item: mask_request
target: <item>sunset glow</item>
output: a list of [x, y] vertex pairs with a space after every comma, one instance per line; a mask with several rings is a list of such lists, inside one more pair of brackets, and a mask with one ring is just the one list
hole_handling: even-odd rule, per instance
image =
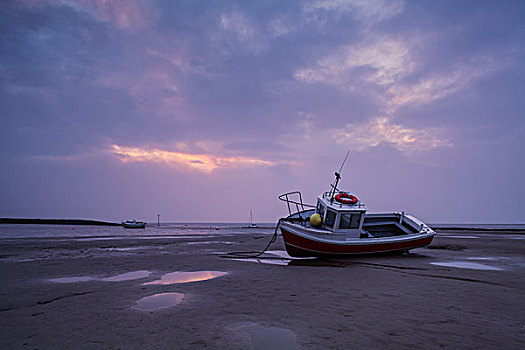
[[268, 167], [274, 165], [274, 162], [259, 159], [244, 157], [223, 157], [205, 154], [193, 154], [168, 151], [156, 149], [149, 149], [129, 147], [124, 147], [116, 145], [111, 145], [112, 153], [118, 157], [123, 162], [141, 162], [164, 163], [176, 167], [182, 167], [210, 173], [214, 170], [221, 168], [242, 167]]

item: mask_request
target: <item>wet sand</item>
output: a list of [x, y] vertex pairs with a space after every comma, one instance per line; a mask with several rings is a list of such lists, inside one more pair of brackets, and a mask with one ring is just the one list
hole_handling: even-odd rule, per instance
[[[218, 257], [223, 252], [262, 249], [270, 239], [269, 234], [231, 235], [222, 232], [211, 237], [196, 237], [143, 239], [129, 238], [78, 241], [46, 239], [0, 239], [0, 349], [282, 349], [394, 349], [411, 347], [429, 349], [524, 349], [525, 343], [525, 232], [508, 233], [467, 231], [439, 233], [430, 247], [414, 250], [408, 255], [383, 256], [322, 260], [293, 260], [278, 258], [283, 248], [280, 238], [272, 245], [270, 257], [251, 261], [239, 261]], [[196, 272], [201, 271], [224, 272], [205, 280], [174, 284], [152, 283], [173, 272]], [[140, 308], [145, 298], [165, 293], [172, 297], [175, 305], [151, 311]]]

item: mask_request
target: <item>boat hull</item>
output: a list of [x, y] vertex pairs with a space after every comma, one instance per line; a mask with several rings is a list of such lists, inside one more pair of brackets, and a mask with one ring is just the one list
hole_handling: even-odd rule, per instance
[[122, 223], [122, 225], [124, 228], [133, 229], [144, 229], [146, 227], [146, 223], [136, 223], [132, 224], [128, 223]]
[[330, 239], [311, 236], [303, 232], [299, 229], [295, 230], [293, 224], [280, 226], [286, 250], [289, 255], [293, 257], [343, 257], [367, 254], [372, 254], [391, 253], [407, 251], [413, 249], [428, 246], [431, 242], [435, 234], [434, 232], [426, 233], [413, 234], [402, 236], [397, 236], [377, 238], [365, 238], [342, 241], [330, 241]]

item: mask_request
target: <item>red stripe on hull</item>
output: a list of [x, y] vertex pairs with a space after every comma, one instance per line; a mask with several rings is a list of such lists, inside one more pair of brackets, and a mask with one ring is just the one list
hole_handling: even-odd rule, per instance
[[431, 243], [433, 236], [426, 236], [421, 238], [408, 241], [384, 243], [366, 244], [353, 245], [347, 244], [337, 244], [315, 241], [295, 234], [281, 227], [281, 230], [286, 250], [290, 256], [296, 257], [329, 256], [345, 256], [402, 251], [427, 246]]

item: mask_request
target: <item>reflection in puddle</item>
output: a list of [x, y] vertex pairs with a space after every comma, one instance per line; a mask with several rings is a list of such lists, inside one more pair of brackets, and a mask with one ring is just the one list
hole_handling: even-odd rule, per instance
[[147, 277], [151, 274], [151, 272], [146, 270], [138, 270], [140, 271], [135, 271], [121, 274], [101, 279], [102, 281], [111, 282], [115, 282], [131, 280], [139, 279]]
[[163, 275], [160, 280], [144, 283], [142, 285], [166, 285], [180, 283], [185, 283], [201, 281], [208, 280], [228, 274], [226, 272], [216, 271], [196, 271], [194, 272], [174, 272]]
[[502, 269], [491, 266], [478, 263], [470, 262], [463, 262], [460, 261], [456, 262], [433, 262], [430, 264], [449, 267], [463, 268], [465, 269], [486, 270], [498, 271], [502, 270]]
[[265, 251], [267, 252], [260, 257], [264, 257], [267, 253], [268, 254], [271, 256], [275, 256], [280, 257], [284, 259], [295, 260], [305, 260], [318, 259], [315, 257], [292, 257], [284, 250], [268, 250], [270, 251]]
[[449, 238], [457, 238], [464, 239], [462, 238], [469, 239], [476, 239], [481, 237], [475, 236], [471, 236], [467, 235], [463, 236], [445, 235], [447, 236], [443, 235], [442, 237], [441, 235], [438, 237]]
[[312, 257], [308, 257], [294, 258], [289, 255], [285, 250], [270, 250], [272, 251], [267, 251], [259, 257], [255, 258], [236, 258], [231, 260], [244, 261], [265, 264], [286, 266], [289, 265], [293, 265], [300, 260], [315, 260], [318, 258]]
[[265, 264], [276, 265], [286, 266], [290, 263], [291, 259], [287, 259], [269, 258], [243, 258], [241, 259], [230, 259], [232, 260], [250, 262]]
[[251, 341], [252, 345], [252, 349], [257, 350], [289, 349], [293, 350], [296, 349], [300, 349], [300, 348], [296, 341], [296, 335], [291, 331], [287, 329], [274, 327], [269, 327], [267, 328], [258, 328], [248, 331]]
[[355, 263], [353, 263], [346, 260], [337, 260], [335, 259], [331, 260], [327, 259], [309, 258], [295, 258], [291, 259], [269, 258], [240, 258], [238, 259], [230, 259], [233, 260], [242, 261], [255, 263], [275, 265], [288, 266], [298, 266], [321, 267], [346, 267], [351, 265]]
[[284, 259], [295, 259], [288, 255], [288, 253], [284, 250], [269, 250], [271, 251], [266, 251], [266, 255], [267, 254], [283, 258]]
[[183, 300], [184, 294], [178, 293], [161, 293], [141, 298], [134, 307], [135, 309], [147, 311], [151, 311], [176, 305]]
[[152, 272], [145, 270], [141, 270], [137, 271], [134, 271], [117, 275], [104, 278], [93, 277], [87, 276], [78, 276], [68, 277], [49, 279], [49, 281], [57, 283], [72, 283], [90, 281], [95, 281], [115, 282], [131, 280], [144, 278], [149, 276]]
[[76, 276], [72, 277], [65, 277], [61, 278], [49, 279], [49, 281], [57, 283], [68, 283], [83, 282], [88, 281], [95, 280], [95, 278], [87, 276]]

